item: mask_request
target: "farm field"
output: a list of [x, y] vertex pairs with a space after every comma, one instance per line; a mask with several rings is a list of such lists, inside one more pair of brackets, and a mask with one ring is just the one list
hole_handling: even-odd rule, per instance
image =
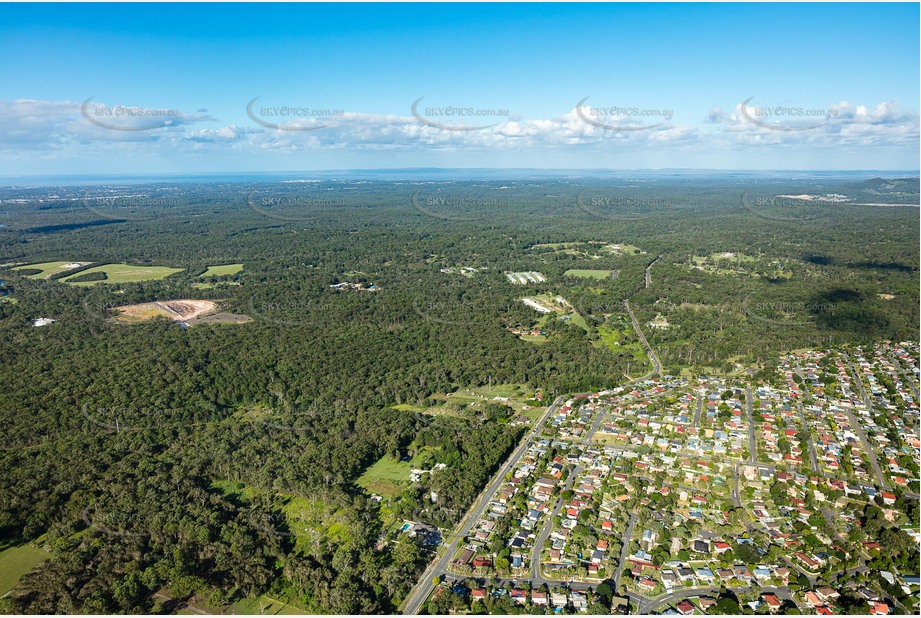
[[47, 278], [54, 274], [71, 270], [88, 264], [91, 262], [79, 262], [58, 261], [42, 263], [31, 264], [14, 268], [11, 270], [18, 271], [39, 270], [42, 272], [26, 275], [30, 279], [40, 279]]
[[225, 276], [235, 275], [243, 270], [244, 266], [241, 262], [237, 264], [230, 264], [213, 266], [209, 265], [207, 269], [200, 277]]
[[[163, 279], [173, 274], [183, 271], [185, 269], [156, 266], [142, 266], [119, 263], [113, 263], [93, 267], [74, 275], [62, 278], [61, 281], [81, 286], [89, 286], [101, 283], [114, 284]], [[70, 281], [74, 278], [97, 272], [105, 273], [107, 279], [99, 281]]]
[[0, 552], [0, 596], [4, 595], [12, 589], [23, 575], [39, 564], [50, 558], [50, 553], [27, 544], [15, 547], [10, 547]]
[[612, 271], [608, 270], [580, 269], [571, 269], [564, 272], [564, 276], [572, 276], [582, 278], [590, 278], [602, 280], [610, 277]]

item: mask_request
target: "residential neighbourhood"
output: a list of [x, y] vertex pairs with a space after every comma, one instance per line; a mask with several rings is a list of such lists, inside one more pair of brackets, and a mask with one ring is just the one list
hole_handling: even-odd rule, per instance
[[919, 600], [918, 569], [903, 562], [909, 546], [921, 542], [918, 524], [919, 463], [918, 344], [896, 343], [834, 351], [802, 351], [778, 357], [776, 366], [727, 377], [654, 376], [613, 390], [572, 396], [547, 415], [458, 548], [428, 603], [440, 613], [573, 613], [586, 612], [687, 614], [743, 612], [886, 615], [917, 612]]

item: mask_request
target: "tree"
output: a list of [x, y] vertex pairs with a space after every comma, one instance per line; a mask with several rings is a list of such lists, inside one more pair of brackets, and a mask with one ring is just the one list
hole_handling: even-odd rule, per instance
[[611, 585], [610, 580], [605, 580], [598, 585], [596, 589], [596, 594], [597, 594], [606, 600], [609, 605], [614, 595], [614, 592]]

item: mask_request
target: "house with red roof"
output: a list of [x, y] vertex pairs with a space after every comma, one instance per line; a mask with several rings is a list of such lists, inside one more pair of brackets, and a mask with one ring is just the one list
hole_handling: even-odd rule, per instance
[[884, 616], [889, 614], [889, 608], [888, 604], [882, 602], [874, 601], [869, 602], [870, 607], [869, 612], [870, 615], [882, 615]]
[[781, 607], [782, 603], [778, 597], [773, 593], [765, 593], [762, 597], [765, 603], [768, 607], [771, 612], [777, 611]]
[[694, 605], [687, 600], [684, 600], [675, 607], [679, 614], [683, 615], [687, 615], [692, 614], [696, 609]]

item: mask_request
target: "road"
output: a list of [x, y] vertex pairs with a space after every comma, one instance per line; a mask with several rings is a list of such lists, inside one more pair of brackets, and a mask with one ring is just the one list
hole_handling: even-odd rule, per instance
[[[702, 596], [710, 596], [716, 598], [720, 592], [720, 586], [692, 588], [687, 589], [683, 588], [655, 599], [649, 599], [633, 594], [633, 598], [644, 599], [637, 606], [637, 614], [648, 614], [664, 604], [671, 604], [687, 598]], [[781, 601], [789, 600], [795, 602], [789, 588], [785, 587], [777, 588], [765, 587], [761, 589], [762, 593], [774, 593]], [[750, 592], [751, 588], [739, 588], [727, 587], [738, 596]]]
[[802, 430], [809, 435], [807, 442], [808, 444], [811, 466], [814, 472], [819, 472], [819, 468], [817, 462], [817, 456], [814, 443], [805, 417], [801, 401], [798, 398], [796, 402], [802, 426]]
[[478, 499], [458, 524], [452, 539], [445, 547], [443, 553], [436, 557], [423, 574], [402, 604], [402, 614], [417, 614], [433, 588], [432, 580], [435, 575], [444, 573], [456, 553], [458, 542], [468, 536], [472, 528], [482, 517], [492, 497], [505, 481], [507, 473], [514, 468], [526, 451], [529, 444], [539, 433], [544, 423], [564, 401], [565, 397], [560, 395], [552, 404], [534, 426], [533, 430], [523, 438], [519, 445], [480, 495]]
[[663, 256], [659, 255], [646, 267], [645, 272], [645, 288], [651, 288], [651, 269], [654, 264]]
[[[850, 406], [845, 406], [844, 409], [854, 430], [861, 442], [862, 449], [866, 454], [873, 472], [877, 479], [878, 485], [883, 488], [889, 489], [874, 450], [865, 433], [861, 424], [854, 414]], [[845, 355], [845, 358], [855, 383], [857, 386], [864, 404], [871, 413], [874, 408], [865, 390], [859, 373], [853, 365], [849, 357]]]
[[[554, 518], [558, 516], [565, 502], [561, 497], [558, 498], [555, 506], [543, 526], [540, 534], [536, 539], [533, 548], [531, 558], [532, 585], [539, 586], [543, 577], [541, 571], [541, 555], [543, 547], [552, 530]], [[571, 471], [561, 492], [572, 488], [577, 477], [582, 470], [581, 466], [577, 465]]]
[[[565, 501], [559, 496], [552, 512], [545, 522], [534, 544], [531, 557], [532, 585], [541, 585], [543, 577], [541, 573], [541, 555], [543, 547], [553, 528], [553, 519], [558, 516]], [[599, 428], [605, 416], [603, 412], [599, 411], [590, 429], [582, 439], [581, 444], [590, 445], [593, 437]], [[571, 471], [561, 492], [572, 488], [578, 476], [583, 470], [580, 465], [576, 465]]]
[[[535, 425], [534, 429], [522, 441], [498, 472], [457, 526], [449, 544], [445, 546], [443, 553], [436, 557], [422, 575], [400, 607], [401, 614], [417, 614], [434, 587], [432, 582], [435, 575], [441, 575], [447, 573], [447, 567], [456, 552], [459, 541], [469, 535], [472, 528], [482, 517], [491, 499], [505, 480], [506, 474], [515, 466], [526, 451], [529, 442], [537, 436], [544, 423], [564, 400], [564, 396], [557, 398]], [[644, 347], [652, 365], [652, 370], [634, 381], [641, 381], [661, 373], [661, 363], [643, 333], [627, 299], [624, 304], [639, 338]], [[600, 412], [586, 438], [590, 442], [591, 438], [600, 425], [603, 416]], [[536, 586], [545, 583], [565, 583], [564, 580], [554, 580], [539, 578], [531, 583]], [[535, 545], [535, 552], [532, 556], [532, 571], [535, 554], [539, 558], [538, 547]], [[545, 540], [548, 533], [545, 528], [541, 536]], [[573, 480], [578, 475], [573, 474]]]
[[866, 454], [875, 477], [879, 486], [885, 489], [889, 489], [874, 451], [859, 421], [849, 407], [845, 407], [844, 410], [854, 431], [860, 440], [862, 451]]
[[703, 402], [706, 392], [703, 388], [698, 394], [697, 401], [697, 407], [695, 416], [694, 421], [694, 425], [699, 428], [700, 426], [700, 420], [702, 413], [703, 406]]
[[734, 488], [731, 496], [733, 503], [736, 508], [740, 508], [742, 506], [740, 497], [739, 493], [739, 489], [738, 468], [739, 464], [737, 461], [733, 466]]
[[750, 450], [749, 460], [752, 464], [756, 462], [756, 441], [753, 417], [753, 397], [751, 387], [750, 385], [746, 387], [746, 406], [748, 422], [749, 444], [749, 452]]
[[894, 367], [905, 377], [907, 384], [913, 395], [916, 402], [919, 400], [919, 390], [913, 379], [913, 374], [906, 369], [900, 362], [894, 354], [889, 353], [888, 356]]
[[630, 307], [629, 300], [624, 299], [624, 305], [632, 321], [633, 326], [637, 335], [645, 349], [653, 366], [652, 370], [647, 376], [657, 375], [661, 373], [661, 365], [657, 356], [648, 342], [640, 327], [638, 322]]
[[836, 541], [843, 546], [846, 546], [846, 542], [840, 535], [837, 530], [837, 515], [829, 508], [826, 507], [821, 509], [821, 510], [826, 521], [833, 533]]
[[670, 604], [675, 603], [687, 598], [704, 595], [716, 597], [721, 590], [717, 587], [704, 587], [700, 588], [680, 588], [673, 592], [653, 599], [646, 598], [634, 593], [628, 595], [637, 606], [636, 614], [648, 614], [656, 608], [664, 604]]
[[637, 521], [637, 517], [636, 513], [632, 513], [622, 539], [622, 546], [617, 570], [613, 577], [615, 584], [615, 590], [619, 590], [619, 582], [627, 557], [633, 533], [634, 526]]

